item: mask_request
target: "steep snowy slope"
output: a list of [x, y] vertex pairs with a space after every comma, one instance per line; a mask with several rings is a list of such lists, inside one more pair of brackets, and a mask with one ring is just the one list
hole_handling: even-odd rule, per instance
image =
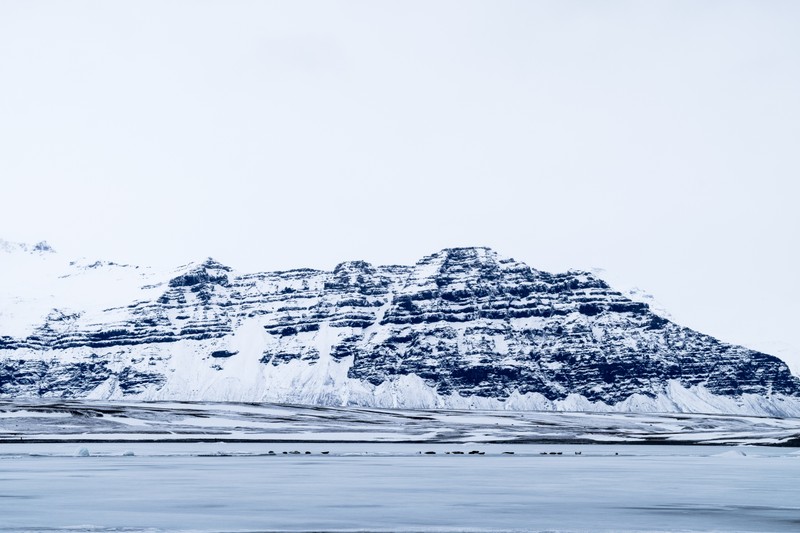
[[426, 407], [717, 412], [749, 414], [800, 415], [800, 382], [778, 358], [728, 344], [675, 324], [651, 311], [646, 303], [628, 298], [588, 272], [546, 273], [482, 248], [445, 249], [410, 266], [375, 266], [359, 261], [344, 262], [330, 272], [305, 269], [283, 272], [241, 274], [211, 259], [164, 274], [144, 268], [100, 262], [62, 262], [52, 252], [12, 249], [2, 256], [3, 280], [0, 295], [0, 396], [27, 396], [252, 401], [421, 408]]

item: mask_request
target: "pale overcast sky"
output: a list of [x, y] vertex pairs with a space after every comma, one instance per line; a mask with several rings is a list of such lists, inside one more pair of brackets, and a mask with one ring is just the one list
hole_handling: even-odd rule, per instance
[[65, 1], [1, 0], [0, 5], [0, 238], [29, 242], [45, 239], [66, 253], [148, 264], [178, 264], [211, 255], [241, 270], [270, 270], [304, 266], [330, 268], [341, 260], [362, 258], [377, 263], [409, 263], [446, 246], [485, 245], [543, 270], [604, 267], [610, 277], [652, 292], [685, 324], [739, 343], [787, 342], [799, 345], [800, 243], [800, 2], [792, 1], [519, 1], [320, 1]]

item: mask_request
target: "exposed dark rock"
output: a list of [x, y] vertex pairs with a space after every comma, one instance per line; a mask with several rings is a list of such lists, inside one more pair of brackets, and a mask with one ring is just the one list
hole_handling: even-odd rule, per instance
[[237, 351], [220, 350], [216, 350], [210, 353], [211, 357], [216, 358], [228, 358], [233, 356], [237, 354], [239, 352]]

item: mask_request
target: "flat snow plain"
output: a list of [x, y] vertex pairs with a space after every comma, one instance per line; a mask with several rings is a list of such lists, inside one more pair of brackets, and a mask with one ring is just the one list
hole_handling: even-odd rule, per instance
[[800, 448], [795, 448], [800, 429], [800, 420], [688, 415], [404, 411], [223, 404], [156, 404], [68, 402], [0, 403], [0, 531], [119, 532], [422, 531], [799, 531], [800, 523]]

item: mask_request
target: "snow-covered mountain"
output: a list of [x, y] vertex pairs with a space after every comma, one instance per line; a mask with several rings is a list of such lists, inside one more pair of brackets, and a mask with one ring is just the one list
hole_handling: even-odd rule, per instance
[[800, 382], [779, 358], [728, 344], [676, 324], [588, 272], [546, 273], [483, 248], [449, 248], [422, 259], [413, 266], [374, 266], [361, 260], [341, 263], [331, 272], [310, 269], [244, 274], [211, 259], [167, 272], [110, 262], [78, 261], [66, 263], [44, 243], [31, 247], [0, 242], [0, 397], [26, 396], [247, 401], [416, 408], [454, 408], [717, 412], [800, 416]]

